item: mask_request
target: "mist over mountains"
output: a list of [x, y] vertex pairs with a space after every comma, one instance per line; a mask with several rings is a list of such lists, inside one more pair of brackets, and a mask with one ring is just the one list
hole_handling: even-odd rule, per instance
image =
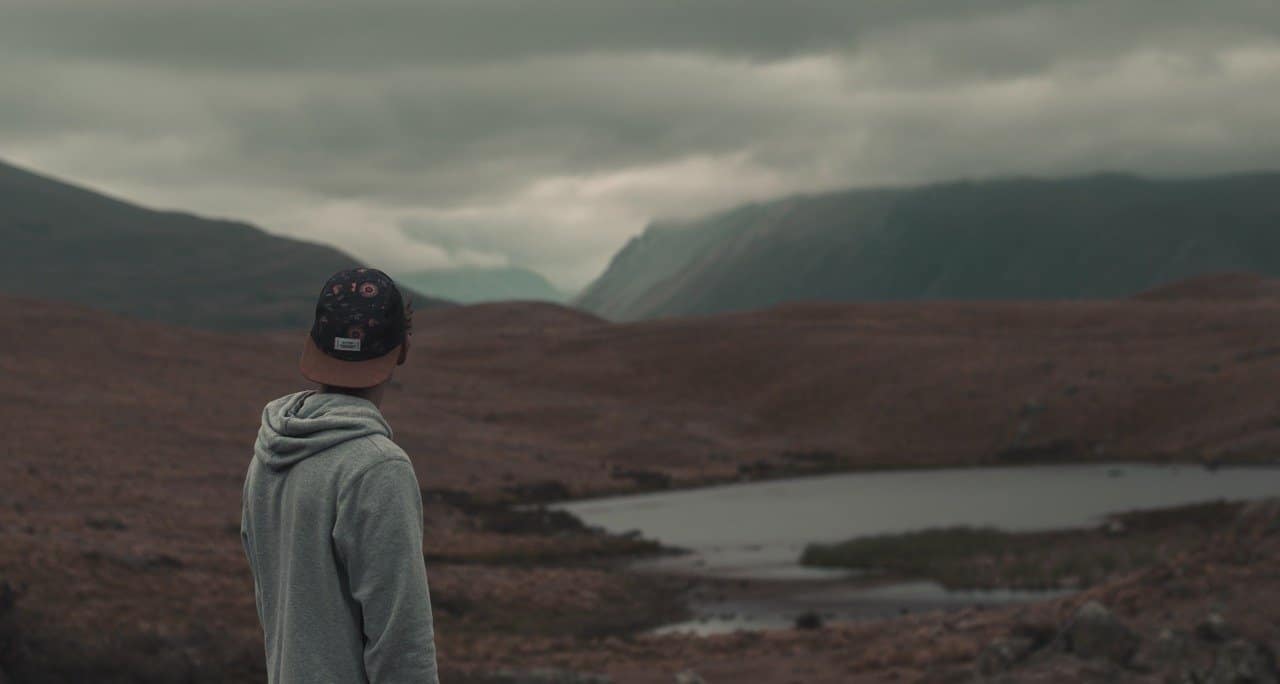
[[[142, 318], [211, 329], [265, 329], [309, 326], [317, 293], [329, 273], [359, 265], [355, 259], [332, 247], [271, 235], [247, 223], [204, 218], [180, 212], [150, 210], [0, 162], [0, 292], [37, 298], [64, 300]], [[414, 302], [419, 308], [442, 303], [419, 295]]]
[[397, 282], [422, 292], [430, 293], [434, 296], [462, 304], [513, 300], [563, 302], [568, 298], [566, 294], [556, 289], [545, 277], [527, 268], [510, 266], [489, 268], [479, 267], [428, 270], [412, 273], [396, 273]]
[[916, 188], [853, 190], [746, 205], [692, 222], [656, 222], [617, 253], [605, 273], [576, 300], [579, 306], [615, 321], [752, 309], [794, 300], [1032, 299], [1108, 298], [1131, 295], [1163, 283], [1210, 272], [1241, 271], [1280, 275], [1280, 172], [1193, 179], [1153, 180], [1115, 173], [1057, 180], [1021, 179], [945, 183]]

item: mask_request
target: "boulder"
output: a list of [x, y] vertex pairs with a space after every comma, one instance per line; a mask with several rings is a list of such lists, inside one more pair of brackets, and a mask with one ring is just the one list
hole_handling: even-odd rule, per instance
[[1016, 636], [997, 639], [984, 648], [978, 657], [977, 665], [980, 673], [987, 676], [995, 675], [1006, 671], [1024, 660], [1035, 649], [1036, 643], [1030, 638]]
[[1206, 619], [1197, 625], [1195, 632], [1197, 637], [1205, 641], [1213, 643], [1224, 643], [1232, 639], [1234, 632], [1220, 613], [1211, 613]]
[[1108, 609], [1098, 601], [1090, 601], [1080, 608], [1063, 632], [1064, 645], [1067, 651], [1087, 660], [1103, 660], [1122, 665], [1128, 665], [1139, 645], [1139, 637]]
[[1236, 638], [1218, 648], [1212, 667], [1202, 680], [1204, 684], [1277, 684], [1280, 680], [1280, 674], [1277, 670], [1274, 654], [1263, 644]]
[[675, 684], [706, 684], [705, 680], [693, 670], [685, 670], [675, 674]]
[[819, 629], [823, 626], [824, 622], [823, 618], [815, 612], [807, 612], [797, 616], [794, 622], [796, 629], [807, 630]]
[[1151, 646], [1151, 658], [1156, 665], [1165, 664], [1176, 664], [1186, 662], [1190, 656], [1190, 640], [1187, 634], [1183, 631], [1167, 628], [1163, 628]]

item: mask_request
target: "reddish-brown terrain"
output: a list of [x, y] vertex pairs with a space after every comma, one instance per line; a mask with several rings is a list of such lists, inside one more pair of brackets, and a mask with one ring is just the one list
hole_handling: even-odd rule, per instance
[[[663, 581], [634, 577], [589, 560], [643, 546], [544, 521], [504, 518], [485, 504], [834, 469], [1085, 460], [1272, 461], [1280, 446], [1280, 299], [1266, 280], [1223, 297], [1213, 279], [1181, 285], [1177, 295], [1111, 302], [1033, 303], [800, 304], [754, 313], [616, 325], [547, 304], [485, 305], [419, 313], [411, 358], [388, 393], [385, 411], [427, 494], [428, 565], [437, 609], [441, 667], [455, 679], [505, 666], [555, 665], [611, 674], [616, 682], [668, 682], [675, 671], [692, 666], [712, 682], [868, 681], [971, 666], [976, 650], [1008, 627], [1011, 613], [931, 617], [805, 633], [707, 639], [634, 637], [632, 630], [678, 612], [678, 591]], [[16, 608], [1, 594], [0, 667], [34, 681], [262, 681], [261, 638], [237, 530], [241, 487], [263, 403], [305, 386], [295, 369], [303, 334], [217, 333], [174, 328], [31, 299], [0, 298], [0, 434], [0, 581], [16, 589]], [[1142, 583], [1130, 601], [1123, 584], [1103, 589], [1133, 621], [1155, 624], [1157, 611], [1205, 612], [1213, 601], [1244, 605], [1246, 586], [1261, 607], [1280, 606], [1276, 537], [1263, 525], [1248, 564], [1225, 566], [1196, 559], [1176, 601]]]

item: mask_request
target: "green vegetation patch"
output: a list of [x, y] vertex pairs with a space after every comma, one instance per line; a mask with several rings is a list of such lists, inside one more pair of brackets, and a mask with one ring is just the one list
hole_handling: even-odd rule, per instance
[[991, 528], [977, 528], [960, 526], [897, 534], [889, 534], [858, 538], [835, 544], [809, 544], [800, 558], [803, 565], [889, 572], [893, 574], [929, 576], [951, 563], [978, 555], [1003, 553], [1019, 545], [1019, 536]]
[[1184, 551], [1192, 550], [1205, 544], [1214, 532], [1228, 527], [1238, 512], [1239, 503], [1212, 502], [1175, 508], [1116, 514], [1099, 528], [1015, 533], [989, 528], [955, 527], [864, 537], [833, 544], [810, 544], [801, 556], [802, 565], [852, 569], [890, 577], [931, 579], [950, 589], [1012, 588], [1017, 589], [1082, 588], [1095, 585], [1114, 575], [1146, 567]]

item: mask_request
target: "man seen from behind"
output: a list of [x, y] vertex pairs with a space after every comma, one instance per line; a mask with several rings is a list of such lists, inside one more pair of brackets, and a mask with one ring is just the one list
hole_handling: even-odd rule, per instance
[[385, 388], [396, 367], [407, 361], [412, 313], [391, 278], [376, 269], [358, 268], [337, 273], [325, 283], [301, 357], [302, 375], [320, 386], [279, 398], [266, 405], [243, 490], [241, 536], [254, 581], [256, 606], [263, 629], [269, 684], [434, 684], [438, 683], [432, 615], [422, 546], [423, 507], [415, 471], [405, 452], [392, 441], [392, 431], [380, 411]]

